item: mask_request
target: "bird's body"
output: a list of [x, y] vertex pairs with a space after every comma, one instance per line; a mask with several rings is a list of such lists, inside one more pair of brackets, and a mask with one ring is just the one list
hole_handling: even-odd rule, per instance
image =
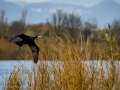
[[38, 61], [39, 51], [39, 47], [35, 44], [34, 39], [41, 37], [42, 36], [38, 36], [32, 37], [22, 34], [16, 36], [9, 41], [11, 41], [17, 37], [18, 37], [22, 39], [22, 41], [17, 41], [16, 44], [20, 46], [22, 46], [24, 44], [28, 44], [28, 45], [30, 48], [32, 52], [34, 63], [37, 63]]

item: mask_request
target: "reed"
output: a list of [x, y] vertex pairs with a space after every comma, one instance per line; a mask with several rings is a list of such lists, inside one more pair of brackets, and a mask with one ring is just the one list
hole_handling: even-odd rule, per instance
[[[112, 90], [120, 90], [120, 74], [119, 55], [119, 49], [116, 41], [114, 37], [113, 40], [109, 39], [109, 35], [106, 34], [106, 38], [108, 38], [108, 42], [95, 43], [91, 43], [89, 39], [85, 42], [81, 41], [82, 42], [76, 41], [78, 42], [74, 43], [74, 40], [70, 40], [68, 39], [65, 41], [60, 38], [56, 36], [55, 37], [47, 38], [36, 40], [37, 45], [40, 47], [39, 57], [39, 61], [40, 59], [42, 61], [36, 65], [32, 64], [31, 63], [31, 68], [29, 68], [25, 65], [26, 66], [20, 65], [19, 67], [15, 67], [10, 76], [5, 81], [4, 90]], [[29, 49], [28, 47], [25, 51], [20, 49], [19, 53], [20, 52], [24, 52], [24, 56], [22, 53], [22, 55], [25, 60], [28, 56], [31, 60], [32, 58], [31, 53]], [[100, 65], [99, 66], [93, 61], [96, 60], [100, 61]], [[49, 62], [46, 60], [50, 60], [54, 62]], [[26, 46], [22, 47], [26, 49]], [[117, 62], [113, 61], [117, 60]]]

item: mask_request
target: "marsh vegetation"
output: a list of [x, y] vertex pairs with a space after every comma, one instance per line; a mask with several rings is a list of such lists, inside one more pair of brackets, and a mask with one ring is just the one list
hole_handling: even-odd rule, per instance
[[[114, 21], [111, 27], [100, 30], [95, 27], [97, 27], [96, 23], [90, 24], [92, 23], [87, 22], [83, 25], [80, 17], [73, 14], [75, 13], [69, 14], [64, 13], [60, 10], [58, 10], [57, 13], [53, 14], [51, 19], [45, 24], [29, 24], [25, 25], [25, 17], [22, 18], [21, 21], [14, 21], [9, 25], [4, 22], [4, 19], [1, 19], [0, 24], [0, 36], [1, 34], [0, 43], [0, 60], [33, 60], [32, 53], [27, 45], [23, 45], [22, 47], [17, 46], [14, 42], [11, 43], [9, 42], [10, 38], [15, 36], [21, 33], [25, 33], [27, 35], [34, 36], [39, 34], [44, 37], [36, 40], [35, 39], [36, 45], [40, 48], [39, 53], [39, 61], [43, 61], [49, 60], [54, 61], [49, 68], [48, 62], [39, 63], [35, 65], [30, 69], [25, 65], [20, 65], [14, 68], [10, 75], [5, 79], [4, 86], [4, 90], [112, 90], [120, 90], [120, 62], [119, 64], [120, 57], [119, 34], [120, 26], [117, 21]], [[94, 60], [99, 61], [100, 65], [99, 66], [93, 62]], [[103, 63], [105, 59], [108, 63]], [[22, 13], [26, 16], [25, 12]], [[61, 61], [59, 63], [55, 61]], [[115, 60], [118, 63], [114, 63]], [[106, 67], [105, 71], [103, 67]], [[91, 63], [87, 62], [91, 61]]]
[[[4, 90], [24, 90], [22, 89], [29, 90], [98, 90], [96, 89], [103, 90], [108, 90], [112, 89], [115, 90], [119, 90], [120, 88], [119, 86], [120, 82], [120, 70], [119, 55], [119, 51], [115, 37], [111, 40], [108, 34], [106, 34], [106, 43], [91, 43], [89, 39], [85, 42], [81, 41], [81, 42], [72, 43], [74, 42], [74, 40], [72, 41], [68, 40], [64, 41], [60, 38], [56, 36], [55, 37], [40, 39], [36, 40], [37, 45], [40, 47], [39, 58], [39, 60], [50, 60], [54, 61], [58, 60], [61, 62], [53, 62], [50, 67], [47, 62], [37, 63], [39, 64], [35, 65], [31, 68], [33, 70], [31, 70], [25, 65], [21, 65], [18, 67], [14, 67], [14, 68], [9, 77], [5, 79]], [[3, 45], [1, 51], [3, 48], [3, 52], [6, 51], [11, 59], [12, 59], [14, 55], [15, 57], [13, 58], [26, 59], [32, 59], [32, 54], [31, 56], [30, 50], [26, 45], [20, 48], [12, 43], [7, 42], [3, 39], [1, 39]], [[86, 63], [83, 61], [91, 61], [97, 60], [101, 61], [99, 67], [96, 63], [92, 62], [90, 63], [86, 62]], [[14, 47], [14, 49], [8, 48], [6, 48], [6, 45], [10, 47]], [[104, 59], [105, 60], [109, 61], [106, 63], [104, 63]], [[103, 67], [107, 67], [105, 71]], [[15, 55], [12, 52], [16, 51]], [[118, 63], [114, 63], [115, 60]]]

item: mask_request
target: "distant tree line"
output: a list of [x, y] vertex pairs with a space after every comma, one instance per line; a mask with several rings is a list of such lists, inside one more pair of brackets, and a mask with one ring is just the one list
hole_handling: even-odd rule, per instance
[[7, 19], [5, 19], [5, 11], [3, 10], [0, 11], [0, 37], [9, 38], [10, 38], [18, 34], [23, 33], [24, 33], [25, 19], [26, 19], [27, 11], [26, 9], [22, 9], [22, 16], [20, 20], [18, 21], [14, 21], [10, 23], [10, 25], [7, 24]]
[[106, 38], [104, 36], [105, 32], [106, 33], [110, 34], [111, 38], [113, 35], [118, 40], [120, 40], [120, 19], [115, 19], [110, 25], [110, 29], [106, 28], [105, 28], [102, 30], [98, 30], [97, 27], [97, 20], [94, 18], [84, 22], [82, 21], [81, 16], [80, 16], [73, 12], [74, 13], [67, 13], [64, 11], [59, 9], [54, 13], [52, 14], [51, 18], [47, 19], [47, 21], [46, 23], [32, 24], [26, 24], [27, 9], [23, 9], [21, 13], [21, 17], [19, 21], [12, 21], [9, 25], [7, 22], [7, 18], [5, 18], [5, 12], [4, 10], [0, 10], [0, 37], [8, 38], [8, 39], [18, 34], [23, 33], [30, 35], [41, 35], [51, 37], [49, 36], [54, 36], [54, 34], [62, 38], [69, 38], [67, 39], [73, 38], [79, 40], [81, 40], [81, 36], [84, 40], [87, 40], [88, 37], [92, 39], [90, 40], [98, 40]]
[[111, 39], [113, 36], [117, 39], [117, 40], [120, 45], [120, 19], [115, 19], [110, 26]]

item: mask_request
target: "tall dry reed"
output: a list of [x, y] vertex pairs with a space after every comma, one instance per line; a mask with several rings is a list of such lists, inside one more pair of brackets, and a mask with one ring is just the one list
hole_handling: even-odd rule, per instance
[[[37, 45], [40, 47], [39, 57], [39, 61], [40, 59], [42, 61], [36, 65], [32, 64], [30, 69], [26, 65], [24, 66], [15, 67], [8, 78], [5, 81], [4, 90], [120, 90], [120, 66], [119, 61], [114, 62], [115, 60], [119, 60], [119, 53], [117, 44], [115, 38], [113, 38], [113, 40], [109, 39], [107, 43], [91, 43], [89, 39], [85, 42], [78, 42], [74, 43], [74, 40], [69, 40], [69, 39], [65, 41], [60, 38], [56, 36], [56, 37], [47, 38], [36, 40]], [[25, 59], [27, 54], [32, 60], [32, 56], [30, 50], [26, 49], [29, 51], [24, 51], [23, 59], [24, 57]], [[99, 61], [99, 65], [98, 63], [93, 61], [95, 60]], [[106, 34], [106, 38], [109, 38], [109, 35]], [[108, 61], [103, 61], [106, 60]]]

